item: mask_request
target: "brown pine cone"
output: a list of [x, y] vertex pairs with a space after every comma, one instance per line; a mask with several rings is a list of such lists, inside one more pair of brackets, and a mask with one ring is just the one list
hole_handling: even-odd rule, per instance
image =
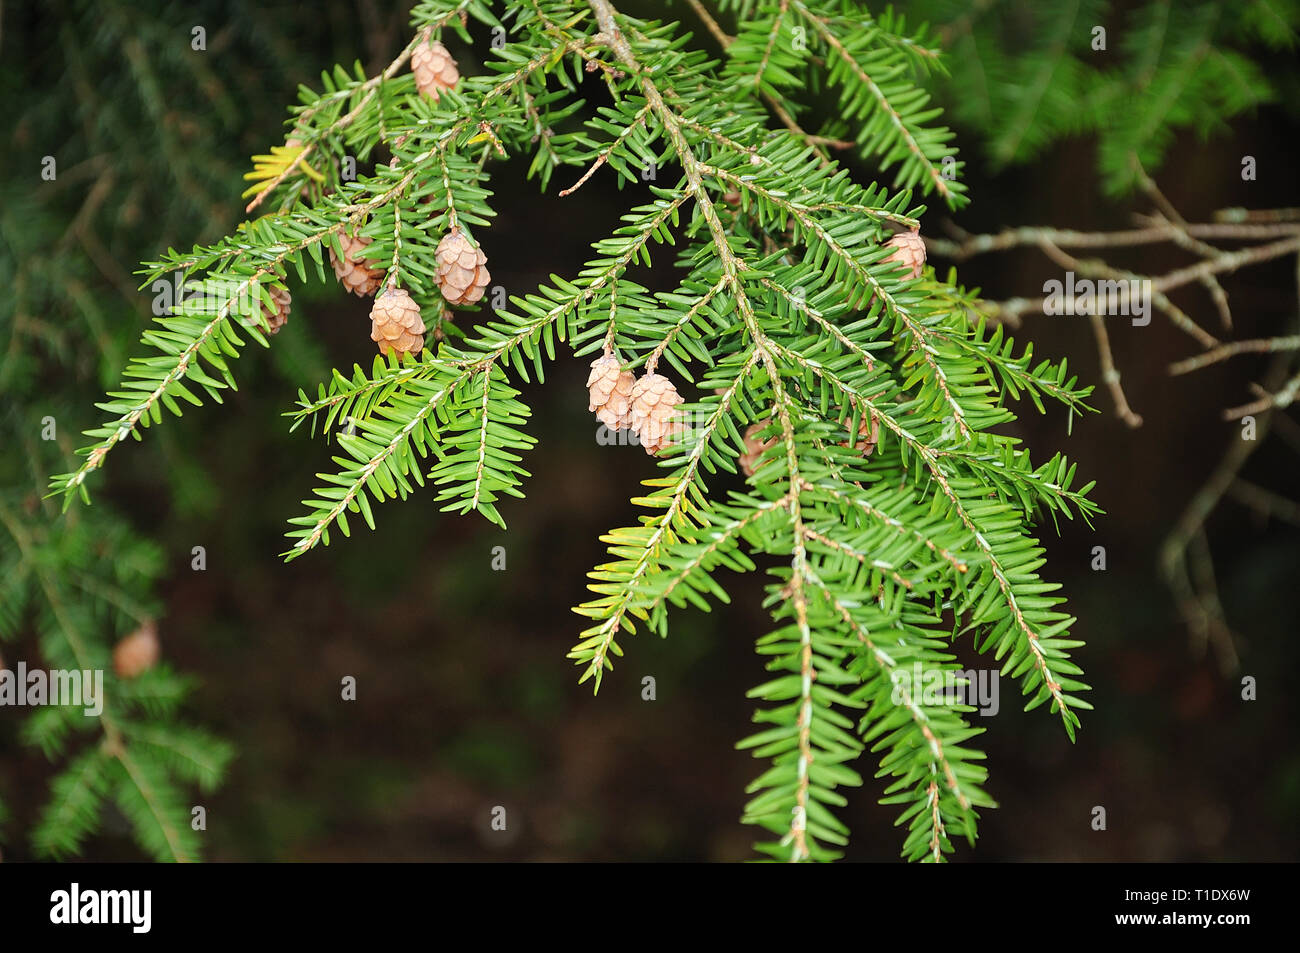
[[375, 298], [371, 311], [372, 328], [371, 339], [378, 343], [380, 351], [386, 354], [391, 350], [400, 353], [417, 353], [423, 348], [423, 335], [426, 329], [418, 306], [405, 290], [397, 288], [389, 288]]
[[486, 267], [486, 257], [481, 248], [471, 244], [461, 233], [458, 228], [453, 228], [440, 242], [436, 250], [437, 280], [442, 295], [449, 304], [472, 304], [481, 299], [490, 280], [490, 275]]
[[740, 455], [738, 459], [744, 473], [748, 476], [753, 476], [759, 465], [760, 460], [765, 451], [777, 443], [779, 439], [775, 435], [765, 440], [760, 438], [759, 434], [770, 425], [771, 421], [764, 421], [750, 425], [744, 433], [744, 438], [746, 453]]
[[127, 679], [134, 678], [151, 668], [157, 663], [160, 655], [160, 646], [154, 621], [148, 621], [116, 644], [113, 653], [113, 668], [119, 678]]
[[259, 298], [262, 315], [266, 320], [270, 334], [275, 335], [286, 324], [290, 309], [291, 297], [286, 287], [275, 285], [267, 285], [266, 288], [275, 304], [274, 310]]
[[456, 63], [444, 45], [437, 41], [431, 41], [417, 46], [411, 55], [411, 66], [419, 92], [430, 97], [436, 102], [440, 95], [441, 91], [453, 88], [459, 80], [459, 74]]
[[586, 385], [589, 391], [589, 410], [595, 412], [599, 420], [612, 431], [631, 427], [631, 394], [636, 379], [630, 371], [623, 371], [620, 362], [612, 353], [607, 352], [591, 363], [591, 371]]
[[682, 425], [680, 419], [674, 421], [674, 407], [684, 402], [669, 379], [651, 371], [636, 381], [631, 392], [631, 426], [648, 454], [654, 454], [671, 442], [671, 438], [681, 433]]
[[363, 259], [363, 252], [371, 243], [371, 239], [359, 236], [340, 235], [340, 243], [343, 253], [343, 259], [339, 259], [331, 246], [330, 251], [330, 260], [337, 277], [347, 290], [358, 296], [371, 296], [377, 291], [382, 280], [384, 272], [381, 267], [374, 267], [380, 263], [372, 259]]
[[917, 230], [897, 233], [885, 244], [896, 249], [893, 253], [884, 259], [882, 263], [895, 262], [908, 267], [912, 279], [920, 277], [926, 260], [926, 250], [924, 242]]

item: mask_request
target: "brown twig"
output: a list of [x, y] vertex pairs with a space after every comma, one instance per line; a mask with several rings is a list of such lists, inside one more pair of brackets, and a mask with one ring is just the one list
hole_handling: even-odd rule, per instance
[[726, 34], [716, 20], [699, 0], [686, 0], [687, 4], [719, 43], [725, 51], [734, 39]]
[[1194, 371], [1244, 353], [1270, 353], [1285, 350], [1300, 350], [1300, 335], [1278, 337], [1241, 340], [1224, 344], [1202, 354], [1171, 364], [1168, 371], [1171, 376], [1177, 376]]
[[1300, 209], [1294, 208], [1288, 208], [1264, 210], [1250, 210], [1238, 207], [1217, 210], [1212, 217], [1216, 222], [1233, 223], [1261, 222], [1266, 223], [1293, 222], [1300, 222]]
[[[1134, 429], [1142, 425], [1143, 418], [1131, 409], [1120, 382], [1120, 374], [1115, 364], [1109, 341], [1109, 336], [1102, 316], [1094, 313], [1089, 315], [1093, 333], [1097, 344], [1103, 379], [1115, 404], [1117, 413], [1127, 426]], [[1063, 252], [1045, 238], [1040, 245], [1045, 254], [1066, 269], [1086, 273], [1086, 265]]]
[[[1218, 643], [1223, 634], [1214, 635], [1213, 628], [1218, 599], [1213, 593], [1198, 592], [1188, 569], [1189, 549], [1203, 531], [1206, 520], [1238, 478], [1238, 474], [1253, 452], [1261, 445], [1275, 415], [1265, 409], [1257, 421], [1253, 440], [1236, 436], [1209, 478], [1189, 502], [1161, 548], [1160, 563], [1162, 574], [1174, 595], [1180, 612], [1193, 635], [1204, 644], [1213, 636], [1219, 646], [1221, 666], [1231, 672], [1238, 662], [1229, 637], [1228, 646]], [[1287, 355], [1277, 355], [1265, 380], [1269, 387], [1279, 387], [1287, 366]], [[1201, 565], [1199, 569], [1200, 581], [1213, 580]], [[1194, 558], [1203, 562], [1208, 559], [1208, 550], [1197, 552]]]
[[[1288, 234], [1292, 236], [1266, 245], [1259, 245], [1233, 252], [1225, 252], [1214, 258], [1150, 279], [1153, 302], [1167, 312], [1182, 329], [1193, 335], [1207, 348], [1218, 346], [1219, 342], [1192, 322], [1164, 296], [1164, 292], [1201, 280], [1205, 276], [1234, 272], [1240, 268], [1300, 252], [1300, 236], [1294, 228]], [[1041, 312], [1051, 299], [1042, 297], [1033, 299], [1017, 298], [1001, 302], [985, 301], [986, 311], [993, 318], [1017, 326], [1022, 315]], [[1072, 233], [1061, 233], [1050, 228], [1032, 231], [1035, 244], [1042, 247], [1045, 241], [1060, 247], [1063, 241], [1057, 240], [1064, 234], [1068, 245]], [[1073, 247], [1097, 247], [1099, 243], [1076, 243]], [[1113, 273], [1131, 278], [1140, 276], [1112, 269]], [[1026, 243], [1018, 240], [1002, 247], [1011, 247]], [[1100, 262], [1087, 262], [1095, 271]]]
[[1255, 401], [1236, 407], [1227, 409], [1223, 413], [1223, 420], [1238, 420], [1246, 416], [1257, 415], [1272, 409], [1283, 409], [1289, 406], [1300, 392], [1300, 372], [1292, 377], [1276, 392], [1266, 394]]
[[583, 175], [571, 186], [559, 192], [558, 197], [566, 197], [574, 193], [582, 187], [608, 159], [613, 152], [634, 130], [642, 125], [651, 108], [648, 102], [637, 114], [634, 120], [630, 123], [626, 127], [610, 145], [601, 152]]
[[[1186, 228], [1188, 223], [1147, 174], [1136, 154], [1131, 154], [1130, 158], [1141, 187], [1162, 212], [1164, 216], [1176, 229], [1173, 238], [1175, 243], [1188, 250], [1208, 258], [1218, 255], [1222, 250], [1197, 239], [1187, 233]], [[1232, 329], [1233, 322], [1225, 291], [1213, 274], [1199, 279], [1210, 294], [1219, 312], [1222, 325], [1226, 329]], [[1159, 223], [1163, 220], [1158, 217], [1154, 220]]]
[[1198, 654], [1203, 656], [1210, 645], [1214, 646], [1219, 655], [1221, 668], [1226, 674], [1238, 670], [1240, 662], [1232, 633], [1228, 626], [1220, 597], [1207, 535], [1203, 525], [1191, 539], [1187, 553], [1191, 577], [1199, 593], [1197, 600], [1197, 623], [1192, 632], [1201, 642], [1195, 648]]
[[1120, 374], [1115, 365], [1103, 319], [1100, 315], [1094, 314], [1089, 316], [1099, 353], [1103, 381], [1106, 383], [1116, 407], [1116, 412], [1129, 428], [1136, 429], [1142, 425], [1144, 419], [1132, 410], [1120, 383]]
[[939, 195], [945, 199], [951, 198], [951, 189], [941, 173], [925, 155], [913, 132], [905, 126], [894, 105], [890, 103], [884, 91], [873, 78], [864, 71], [861, 64], [844, 46], [837, 35], [830, 29], [822, 18], [815, 15], [799, 0], [793, 0], [793, 5], [796, 10], [829, 48], [840, 58], [845, 68], [854, 74], [858, 81], [870, 91], [878, 106], [889, 119], [907, 149], [924, 168], [931, 185]]
[[[962, 261], [977, 255], [1025, 246], [1038, 246], [1045, 239], [1062, 248], [1098, 248], [1134, 246], [1172, 241], [1179, 227], [1168, 222], [1143, 228], [1106, 232], [1087, 232], [1038, 226], [1022, 226], [988, 234], [973, 235], [948, 222], [944, 226], [957, 240], [948, 240], [926, 236], [927, 253], [957, 261]], [[1272, 223], [1260, 224], [1232, 224], [1226, 223], [1188, 224], [1182, 228], [1188, 235], [1199, 238], [1241, 241], [1252, 241], [1300, 235], [1300, 222], [1293, 224]]]
[[1226, 495], [1266, 517], [1275, 517], [1300, 528], [1300, 504], [1238, 477], [1227, 488]]

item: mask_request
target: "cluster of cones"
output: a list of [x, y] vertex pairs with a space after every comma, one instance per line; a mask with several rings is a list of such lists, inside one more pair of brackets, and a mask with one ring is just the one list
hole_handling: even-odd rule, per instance
[[637, 379], [631, 371], [625, 370], [611, 351], [606, 351], [592, 363], [587, 385], [589, 392], [589, 408], [606, 427], [613, 431], [627, 429], [633, 432], [648, 454], [656, 454], [683, 431], [681, 419], [674, 417], [675, 408], [684, 400], [669, 379], [651, 370]]
[[[436, 282], [445, 301], [452, 305], [473, 304], [482, 298], [490, 281], [486, 255], [479, 246], [473, 244], [456, 227], [440, 240], [435, 253], [437, 265]], [[426, 329], [419, 306], [407, 291], [392, 285], [376, 296], [370, 315], [372, 324], [371, 339], [377, 343], [381, 352], [417, 353], [423, 348]], [[347, 288], [360, 296], [374, 294], [382, 280], [383, 270], [364, 260], [360, 254], [369, 243], [368, 239], [356, 237], [344, 244], [345, 252], [352, 250], [341, 263], [331, 254], [336, 273]]]
[[[345, 289], [360, 297], [376, 296], [371, 311], [371, 337], [382, 353], [417, 353], [423, 348], [426, 329], [419, 306], [408, 292], [392, 284], [381, 292], [385, 271], [384, 262], [365, 256], [373, 240], [356, 233], [339, 235], [339, 249], [330, 248], [330, 262], [338, 279]], [[436, 247], [436, 283], [444, 300], [451, 305], [469, 305], [481, 300], [491, 279], [484, 251], [454, 226]], [[454, 88], [460, 78], [456, 62], [442, 43], [425, 38], [412, 52], [411, 65], [417, 91], [436, 102], [443, 92]], [[268, 288], [273, 304], [262, 303], [262, 313], [271, 334], [277, 333], [287, 321], [291, 301], [287, 289], [274, 284]]]
[[[490, 281], [486, 255], [480, 247], [469, 240], [456, 226], [440, 241], [435, 252], [437, 285], [444, 300], [451, 305], [472, 305], [482, 298]], [[406, 290], [391, 285], [376, 297], [371, 310], [371, 338], [383, 353], [417, 353], [423, 348], [426, 329], [419, 306]], [[442, 93], [455, 87], [459, 79], [458, 65], [442, 43], [426, 39], [412, 53], [411, 64], [417, 90], [436, 102]], [[383, 275], [382, 263], [365, 259], [364, 251], [371, 241], [363, 236], [346, 236], [341, 242], [343, 254], [341, 259], [331, 251], [331, 261], [337, 276], [344, 286], [359, 296], [373, 295], [378, 291]]]

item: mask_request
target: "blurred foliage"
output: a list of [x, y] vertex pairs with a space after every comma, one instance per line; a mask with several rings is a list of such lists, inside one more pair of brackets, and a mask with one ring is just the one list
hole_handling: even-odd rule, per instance
[[[0, 458], [0, 638], [12, 668], [16, 651], [30, 667], [105, 668], [108, 703], [98, 725], [74, 708], [50, 708], [0, 725], [0, 744], [21, 741], [45, 752], [60, 769], [50, 784], [52, 795], [30, 837], [37, 854], [60, 857], [83, 849], [85, 838], [102, 826], [106, 801], [130, 820], [139, 847], [157, 859], [190, 859], [199, 853], [183, 787], [214, 787], [231, 753], [228, 745], [180, 722], [176, 709], [191, 686], [165, 664], [128, 683], [114, 678], [109, 654], [115, 638], [160, 613], [156, 585], [169, 561], [188, 563], [189, 552], [163, 553], [108, 505], [60, 516], [57, 502], [41, 499], [49, 472], [71, 453], [86, 403], [115, 372], [150, 314], [157, 288], [140, 289], [127, 267], [168, 242], [223, 232], [236, 218], [239, 175], [250, 142], [277, 122], [282, 110], [269, 89], [292, 89], [300, 75], [299, 50], [310, 60], [331, 37], [357, 38], [345, 20], [299, 17], [295, 9], [240, 2], [153, 4], [58, 0], [4, 11], [0, 89], [7, 104], [3, 136], [10, 145], [9, 173], [0, 187], [0, 279], [8, 292], [1, 297], [0, 442], [11, 450]], [[211, 477], [191, 464], [174, 466], [153, 488], [181, 505], [212, 506]], [[278, 359], [280, 367], [323, 366], [317, 348], [298, 336]], [[0, 844], [14, 844], [23, 836], [0, 820]], [[253, 68], [217, 71], [215, 62], [251, 63]], [[0, 773], [0, 800], [16, 777]], [[168, 441], [170, 461], [187, 458]]]
[[1138, 181], [1132, 155], [1151, 173], [1159, 168], [1182, 129], [1203, 137], [1227, 132], [1229, 121], [1266, 103], [1280, 102], [1295, 116], [1294, 70], [1270, 69], [1291, 59], [1300, 38], [1300, 5], [1290, 0], [1219, 0], [1209, 2], [1074, 0], [1052, 4], [1017, 0], [921, 0], [904, 5], [912, 16], [932, 24], [946, 49], [950, 77], [939, 84], [940, 96], [958, 125], [982, 141], [994, 167], [1024, 165], [1061, 140], [1086, 140], [1095, 151], [1104, 187], [1110, 195], [1130, 191]]

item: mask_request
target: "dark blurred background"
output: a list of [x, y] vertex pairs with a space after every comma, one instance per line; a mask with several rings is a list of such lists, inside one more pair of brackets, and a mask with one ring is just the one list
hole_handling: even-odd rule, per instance
[[[214, 860], [734, 860], [749, 858], [752, 831], [739, 823], [745, 786], [763, 768], [733, 744], [751, 729], [746, 690], [765, 679], [752, 642], [768, 628], [757, 579], [725, 578], [732, 606], [675, 615], [669, 639], [637, 634], [596, 698], [565, 656], [583, 622], [569, 608], [585, 600], [585, 572], [605, 558], [599, 534], [635, 519], [627, 498], [656, 468], [638, 447], [598, 447], [584, 387], [587, 362], [564, 355], [523, 395], [534, 411], [527, 498], [502, 507], [509, 529], [439, 513], [430, 493], [377, 509], [377, 526], [285, 566], [283, 531], [332, 451], [284, 418], [298, 391], [372, 356], [365, 302], [314, 282], [293, 288], [293, 316], [270, 352], [250, 347], [238, 364], [239, 393], [148, 431], [144, 443], [118, 449], [100, 477], [96, 506], [113, 508], [165, 552], [159, 620], [165, 658], [201, 681], [189, 707], [193, 719], [234, 742], [238, 757], [208, 806], [207, 856]], [[1206, 523], [1216, 575], [1242, 669], [1230, 673], [1192, 641], [1156, 566], [1160, 544], [1241, 429], [1219, 411], [1247, 401], [1269, 358], [1241, 358], [1186, 377], [1168, 378], [1166, 367], [1195, 348], [1158, 313], [1147, 328], [1111, 324], [1116, 359], [1142, 428], [1131, 431], [1113, 414], [1086, 319], [1030, 317], [1016, 335], [1097, 385], [1096, 414], [1072, 420], [1025, 405], [1015, 430], [1042, 460], [1064, 449], [1106, 513], [1095, 525], [1042, 526], [1048, 577], [1064, 583], [1095, 708], [1072, 746], [1054, 716], [1023, 712], [1010, 682], [983, 738], [997, 810], [983, 813], [977, 850], [959, 846], [955, 860], [1296, 860], [1300, 777], [1295, 690], [1298, 530], [1226, 500]], [[99, 331], [87, 331], [60, 275], [46, 275], [51, 339], [12, 332], [6, 345], [59, 376], [3, 394], [38, 418], [57, 381], [62, 445], [42, 462], [46, 474], [67, 469], [80, 431], [99, 423], [93, 405], [135, 346], [153, 295], [133, 289], [135, 263], [167, 247], [213, 241], [240, 221], [247, 156], [282, 140], [286, 105], [334, 61], [381, 70], [406, 41], [406, 6], [372, 3], [55, 3], [3, 7], [1, 47], [6, 97], [6, 267], [10, 273], [72, 233], [60, 253], [98, 308]], [[570, 199], [539, 195], [520, 156], [494, 167], [496, 223], [482, 234], [495, 282], [523, 295], [549, 274], [573, 275], [642, 187], [605, 171]], [[1188, 221], [1206, 221], [1216, 208], [1299, 206], [1292, 118], [1268, 106], [1207, 141], [1182, 132], [1157, 180]], [[961, 138], [972, 204], [953, 219], [972, 233], [1031, 223], [1092, 230], [1126, 227], [1145, 199], [1103, 199], [1087, 143], [1063, 142], [1029, 166], [993, 173]], [[1240, 338], [1292, 333], [1297, 315], [1294, 261], [1279, 261], [1226, 279]], [[0, 792], [10, 807], [6, 859], [31, 857], [22, 835], [45, 797], [50, 765], [0, 725]], [[1033, 294], [1059, 269], [1031, 250], [971, 259], [959, 276], [991, 299]], [[865, 762], [866, 786], [848, 793], [851, 859], [894, 860], [902, 841]], [[1295, 496], [1295, 449], [1271, 440], [1245, 466], [1245, 479]], [[38, 189], [40, 156], [59, 154], [62, 197], [14, 221], [21, 195]], [[140, 858], [122, 823], [111, 823], [83, 855], [89, 860]], [[1115, 256], [1114, 263], [1155, 274], [1190, 259], [1162, 245]], [[480, 73], [489, 33], [474, 25], [474, 47], [448, 40], [463, 73]], [[1210, 297], [1195, 284], [1171, 296], [1186, 312], [1212, 321]], [[207, 25], [207, 54], [189, 50], [192, 25]], [[1258, 157], [1258, 181], [1239, 179], [1241, 155]], [[950, 213], [933, 207], [922, 230], [939, 234]], [[1258, 701], [1241, 700], [1241, 675], [1258, 679]], [[207, 571], [190, 570], [191, 547], [206, 546]], [[357, 701], [339, 700], [344, 675], [357, 677]], [[109, 175], [102, 201], [85, 213], [87, 193]], [[490, 829], [493, 807], [507, 808], [508, 832]], [[1090, 570], [1095, 545], [1106, 547], [1108, 569]], [[657, 700], [641, 700], [643, 676], [656, 677]], [[1107, 808], [1107, 831], [1090, 827], [1096, 805]], [[492, 571], [494, 546], [505, 546], [506, 570]], [[863, 182], [876, 173], [850, 160]]]

